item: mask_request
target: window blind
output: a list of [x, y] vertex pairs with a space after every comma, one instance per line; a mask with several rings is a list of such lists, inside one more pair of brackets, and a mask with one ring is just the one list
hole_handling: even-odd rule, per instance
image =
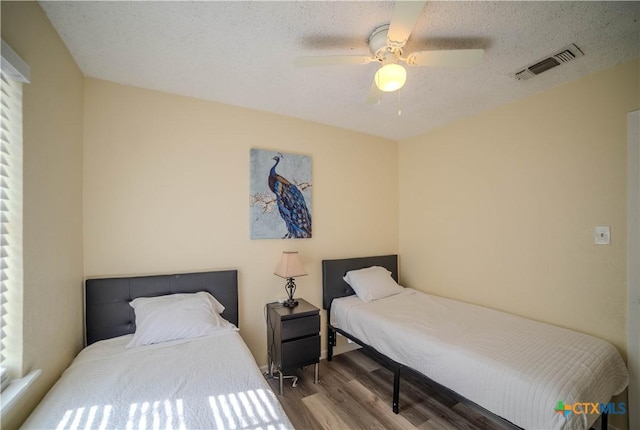
[[8, 77], [3, 71], [0, 75], [1, 82], [0, 99], [1, 112], [0, 119], [0, 257], [1, 302], [0, 353], [0, 363], [4, 366], [12, 345], [11, 339], [12, 331], [21, 328], [21, 306], [11, 306], [21, 301], [22, 279], [22, 84]]
[[22, 114], [22, 82], [29, 82], [30, 68], [2, 39], [1, 51], [0, 86], [0, 372], [3, 389], [8, 378], [7, 374], [21, 372], [22, 348], [22, 284], [23, 280], [22, 253], [22, 138], [23, 119]]

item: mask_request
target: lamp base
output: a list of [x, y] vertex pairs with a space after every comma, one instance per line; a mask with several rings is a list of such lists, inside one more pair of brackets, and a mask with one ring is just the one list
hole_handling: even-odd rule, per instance
[[288, 299], [283, 302], [283, 306], [286, 307], [292, 308], [298, 306], [298, 301], [291, 298], [289, 299]]
[[288, 299], [283, 302], [283, 306], [285, 307], [292, 308], [297, 306], [298, 305], [298, 301], [293, 298], [294, 292], [295, 294], [296, 286], [294, 280], [294, 278], [290, 277], [291, 278], [287, 278], [287, 283], [285, 287], [285, 289], [287, 292]]

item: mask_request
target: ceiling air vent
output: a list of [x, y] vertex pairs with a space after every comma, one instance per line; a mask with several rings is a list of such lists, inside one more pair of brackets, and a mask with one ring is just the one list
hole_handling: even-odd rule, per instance
[[512, 77], [518, 80], [526, 80], [550, 69], [584, 55], [580, 49], [575, 44], [571, 44], [558, 52], [550, 56], [528, 66], [521, 68], [517, 71], [511, 74]]

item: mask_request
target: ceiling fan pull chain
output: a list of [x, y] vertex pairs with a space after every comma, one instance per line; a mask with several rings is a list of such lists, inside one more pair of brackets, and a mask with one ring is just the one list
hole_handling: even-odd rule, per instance
[[398, 102], [398, 116], [401, 116], [402, 112], [401, 107], [400, 92], [402, 91], [398, 90], [397, 92], [398, 96], [397, 98]]

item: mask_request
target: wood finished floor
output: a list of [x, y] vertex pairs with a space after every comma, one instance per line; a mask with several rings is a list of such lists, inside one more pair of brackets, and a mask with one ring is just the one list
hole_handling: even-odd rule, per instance
[[[313, 384], [313, 365], [295, 372], [299, 379], [297, 387], [291, 387], [291, 380], [284, 381], [284, 396], [278, 397], [296, 430], [315, 429], [329, 429], [333, 430], [354, 429], [404, 430], [408, 429], [431, 430], [503, 430], [507, 427], [491, 420], [474, 409], [432, 389], [422, 381], [410, 374], [402, 375], [400, 390], [400, 413], [396, 415], [391, 410], [393, 372], [358, 349], [335, 357], [332, 362], [320, 361], [320, 384]], [[274, 391], [278, 394], [278, 381], [271, 378], [270, 383]]]

